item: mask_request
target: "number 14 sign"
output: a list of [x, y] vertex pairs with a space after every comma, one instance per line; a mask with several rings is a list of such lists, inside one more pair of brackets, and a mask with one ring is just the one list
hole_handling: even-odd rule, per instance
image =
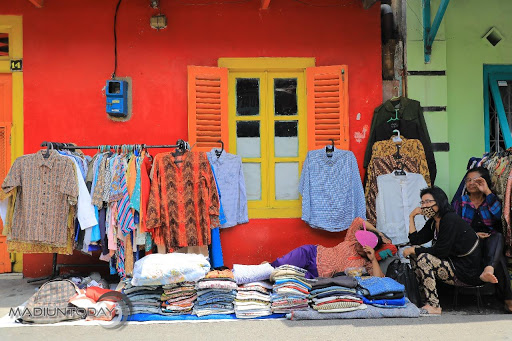
[[10, 63], [10, 69], [12, 72], [17, 71], [22, 71], [22, 66], [23, 64], [22, 59], [17, 59], [19, 60], [11, 60]]

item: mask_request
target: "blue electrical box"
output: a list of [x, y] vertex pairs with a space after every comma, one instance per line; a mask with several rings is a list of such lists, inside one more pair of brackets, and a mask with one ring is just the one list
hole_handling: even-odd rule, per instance
[[109, 115], [119, 117], [126, 117], [128, 114], [128, 103], [127, 99], [128, 87], [128, 82], [121, 80], [107, 80], [106, 87], [106, 111]]

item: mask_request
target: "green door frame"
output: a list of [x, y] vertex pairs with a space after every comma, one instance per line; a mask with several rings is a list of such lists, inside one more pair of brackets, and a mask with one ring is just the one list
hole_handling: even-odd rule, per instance
[[497, 110], [499, 125], [504, 139], [506, 149], [512, 147], [512, 137], [509, 124], [508, 123], [502, 99], [499, 90], [498, 81], [504, 81], [502, 80], [512, 81], [512, 65], [484, 65], [483, 69], [484, 75], [484, 117], [485, 139], [485, 151], [490, 153], [490, 106], [489, 89], [491, 90], [491, 94]]

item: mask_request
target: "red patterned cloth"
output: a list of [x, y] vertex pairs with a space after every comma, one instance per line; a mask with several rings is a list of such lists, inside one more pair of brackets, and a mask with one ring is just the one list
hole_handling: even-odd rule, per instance
[[219, 198], [214, 177], [205, 152], [186, 152], [182, 157], [182, 163], [175, 163], [175, 157], [170, 153], [162, 153], [155, 156], [153, 167], [153, 174], [147, 210], [147, 217], [146, 224], [148, 229], [153, 229], [153, 236], [155, 243], [160, 245], [165, 244], [167, 251], [171, 252], [178, 248], [188, 246], [210, 245], [211, 227], [219, 225]]

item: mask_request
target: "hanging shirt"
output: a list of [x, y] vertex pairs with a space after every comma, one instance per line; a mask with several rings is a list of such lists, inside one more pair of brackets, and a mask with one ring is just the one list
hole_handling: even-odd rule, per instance
[[144, 158], [141, 164], [141, 173], [140, 171], [141, 179], [141, 191], [140, 214], [140, 227], [142, 232], [148, 232], [146, 225], [147, 208], [150, 192], [151, 185], [149, 175], [152, 165], [151, 161], [151, 157], [148, 155], [144, 157]]
[[[377, 180], [378, 192], [376, 201], [377, 215], [377, 229], [387, 235], [395, 245], [406, 243], [409, 241], [409, 215], [419, 205], [421, 189], [426, 188], [427, 184], [422, 175], [413, 173], [408, 173], [404, 176], [398, 176], [393, 173], [378, 176]], [[422, 215], [415, 216], [415, 225], [418, 232], [424, 225], [425, 221]]]
[[227, 221], [219, 227], [224, 228], [230, 227], [248, 222], [248, 210], [245, 183], [242, 165], [241, 157], [237, 155], [226, 153], [224, 150], [218, 158], [215, 152], [215, 148], [207, 153], [208, 159], [213, 167], [216, 180], [221, 194], [221, 203]]
[[16, 203], [11, 230], [11, 236], [13, 240], [33, 242], [40, 242], [57, 246], [66, 246], [68, 239], [68, 215], [71, 205], [76, 205], [79, 191], [75, 167], [73, 161], [65, 157], [60, 156], [56, 151], [51, 151], [48, 159], [42, 156], [47, 151], [43, 150], [33, 154], [22, 156], [16, 159], [5, 179], [2, 186], [3, 192], [8, 193], [17, 187], [21, 187], [20, 201]]
[[154, 229], [153, 236], [156, 244], [165, 244], [169, 253], [180, 247], [209, 245], [211, 235], [210, 228], [218, 226], [219, 208], [219, 199], [212, 171], [205, 152], [186, 152], [182, 157], [182, 163], [175, 164], [175, 157], [170, 153], [156, 154], [152, 170], [153, 174], [147, 212], [147, 229]]
[[78, 163], [74, 158], [69, 155], [63, 155], [71, 159], [75, 165], [76, 168], [77, 180], [79, 188], [79, 192], [77, 204], [77, 218], [81, 229], [83, 230], [87, 228], [92, 227], [98, 224], [98, 222], [96, 218], [94, 206], [92, 205], [92, 201], [91, 197], [84, 180], [82, 174], [86, 174], [79, 171], [80, 167]]
[[404, 155], [401, 159], [396, 159], [392, 154], [381, 158], [377, 157], [372, 158], [372, 159], [370, 168], [373, 174], [368, 175], [365, 189], [366, 205], [366, 213], [367, 219], [371, 224], [375, 226], [377, 221], [376, 202], [376, 198], [378, 193], [377, 180], [378, 176], [391, 173], [396, 169], [402, 169], [407, 172], [412, 173], [419, 173], [419, 169], [417, 159]]
[[303, 169], [299, 183], [299, 190], [302, 195], [302, 219], [311, 226], [333, 232], [346, 230], [353, 220], [357, 217], [365, 218], [365, 199], [356, 159], [352, 151], [340, 150], [335, 148], [330, 158], [324, 149], [309, 151], [303, 165]]
[[[420, 139], [422, 146], [425, 151], [428, 162], [429, 175], [430, 177], [427, 181], [429, 184], [431, 177], [433, 183], [436, 176], [436, 166], [434, 156], [432, 151], [430, 138], [420, 102], [404, 97], [400, 97], [400, 101], [398, 107], [394, 106], [390, 99], [375, 109], [371, 125], [363, 166], [367, 167], [371, 158], [373, 150], [373, 146], [376, 141], [387, 139], [391, 136], [393, 129], [397, 129], [404, 130], [404, 136], [409, 138]], [[391, 118], [397, 116], [401, 122], [387, 122]], [[398, 123], [398, 127], [394, 125]]]
[[[401, 156], [407, 156], [417, 160], [419, 169], [419, 173], [423, 175], [428, 185], [431, 186], [431, 179], [426, 157], [423, 147], [420, 141], [416, 139], [408, 139], [401, 136], [402, 142], [400, 143], [395, 143], [392, 139], [381, 141], [374, 143], [372, 150], [371, 158], [379, 157], [383, 157], [391, 155], [397, 155], [397, 153]], [[370, 160], [367, 170], [367, 182], [371, 181], [370, 177], [373, 176], [372, 164]]]

